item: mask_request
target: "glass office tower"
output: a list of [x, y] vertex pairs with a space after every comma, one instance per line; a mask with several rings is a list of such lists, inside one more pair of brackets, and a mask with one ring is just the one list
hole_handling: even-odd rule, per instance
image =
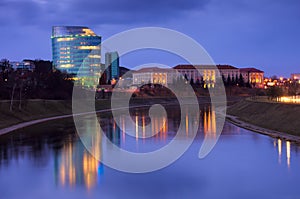
[[98, 83], [96, 77], [100, 77], [101, 67], [101, 36], [96, 35], [92, 30], [87, 27], [75, 26], [54, 26], [52, 29], [52, 47], [53, 65], [55, 68], [65, 72], [75, 74], [80, 83], [81, 84], [88, 87], [95, 87]]
[[105, 64], [106, 70], [107, 82], [109, 82], [113, 79], [118, 79], [120, 75], [119, 74], [119, 56], [117, 52], [109, 52], [105, 53]]

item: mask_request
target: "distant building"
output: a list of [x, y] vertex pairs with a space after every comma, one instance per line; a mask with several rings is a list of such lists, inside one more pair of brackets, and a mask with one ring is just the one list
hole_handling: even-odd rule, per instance
[[208, 88], [213, 87], [215, 86], [217, 71], [218, 68], [220, 75], [220, 78], [222, 75], [225, 79], [229, 77], [232, 79], [232, 78], [236, 78], [239, 74], [239, 69], [230, 65], [178, 65], [173, 68], [175, 69], [180, 73], [187, 78], [188, 81], [201, 82], [203, 83], [204, 88]]
[[240, 74], [242, 77], [245, 83], [250, 83], [250, 85], [257, 87], [263, 87], [264, 79], [264, 72], [255, 68], [244, 68], [240, 69], [230, 65], [215, 65], [217, 66], [209, 65], [178, 65], [174, 67], [174, 68], [189, 80], [189, 82], [192, 78], [194, 82], [201, 80], [203, 81], [204, 87], [214, 87], [216, 78], [217, 70], [218, 70], [220, 74], [226, 82], [228, 78], [232, 80], [236, 80], [240, 78]]
[[35, 64], [33, 60], [24, 60], [20, 62], [12, 61], [14, 62], [10, 62], [11, 65], [14, 70], [23, 70], [34, 71], [35, 69]]
[[263, 88], [264, 86], [264, 72], [255, 68], [241, 68], [240, 71], [241, 74], [245, 82], [245, 83], [249, 83], [251, 86], [255, 87], [259, 87]]
[[222, 77], [223, 76], [225, 79], [229, 77], [232, 79], [236, 78], [237, 76], [239, 79], [240, 72], [241, 71], [237, 68], [233, 66], [229, 65], [217, 65], [217, 67]]
[[300, 80], [300, 73], [293, 73], [295, 74], [291, 74], [291, 79], [294, 80]]
[[111, 80], [115, 79], [118, 79], [120, 77], [119, 60], [119, 56], [117, 52], [108, 52], [106, 53], [105, 54], [105, 61], [106, 75], [108, 84]]
[[174, 79], [178, 76], [177, 75], [176, 73], [173, 69], [163, 68], [154, 67], [151, 67], [147, 68], [143, 68], [132, 73], [133, 77], [133, 85], [139, 85], [151, 83], [152, 84], [159, 84], [163, 85], [172, 84]]
[[96, 87], [98, 81], [94, 78], [101, 75], [95, 71], [101, 72], [101, 36], [96, 35], [92, 30], [87, 27], [75, 26], [54, 26], [52, 29], [52, 48], [53, 64], [54, 68], [70, 73], [76, 74], [79, 78], [81, 84], [90, 87]]

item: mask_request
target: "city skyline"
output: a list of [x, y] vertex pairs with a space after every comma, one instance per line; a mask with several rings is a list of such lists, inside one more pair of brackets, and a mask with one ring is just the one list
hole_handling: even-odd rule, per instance
[[[83, 25], [92, 28], [96, 34], [101, 35], [104, 41], [111, 36], [120, 32], [133, 28], [148, 26], [158, 26], [173, 29], [181, 32], [193, 38], [205, 48], [217, 64], [228, 64], [240, 67], [255, 67], [260, 68], [266, 72], [266, 76], [277, 75], [288, 77], [292, 73], [297, 73], [300, 64], [296, 57], [300, 51], [298, 45], [300, 28], [298, 28], [299, 20], [299, 2], [295, 1], [284, 2], [279, 0], [273, 1], [268, 0], [251, 2], [230, 0], [225, 3], [218, 0], [190, 1], [188, 5], [184, 1], [168, 2], [153, 1], [149, 2], [132, 1], [128, 2], [122, 1], [111, 3], [104, 1], [91, 1], [87, 4], [80, 0], [76, 0], [71, 4], [66, 1], [53, 1], [49, 2], [43, 0], [17, 1], [1, 1], [0, 10], [4, 11], [0, 16], [0, 21], [2, 25], [1, 38], [6, 38], [0, 41], [5, 49], [0, 56], [13, 61], [25, 59], [39, 59], [51, 60], [51, 27], [55, 25]], [[121, 57], [120, 65], [132, 67], [145, 63], [143, 57], [136, 61], [133, 55]], [[159, 59], [153, 61], [161, 63], [172, 66], [181, 63], [176, 59], [172, 59], [164, 55]]]

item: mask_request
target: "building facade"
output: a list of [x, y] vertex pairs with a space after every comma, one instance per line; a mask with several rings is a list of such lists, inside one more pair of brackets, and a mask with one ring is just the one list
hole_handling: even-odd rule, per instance
[[115, 80], [119, 78], [120, 77], [119, 60], [119, 56], [117, 52], [109, 52], [105, 53], [105, 65], [106, 71], [107, 83], [111, 82], [111, 80], [115, 79]]
[[92, 30], [87, 27], [75, 26], [54, 26], [52, 29], [52, 50], [53, 64], [54, 68], [68, 73], [72, 73], [76, 75], [80, 79], [80, 83], [89, 87], [94, 87], [95, 81], [95, 77], [100, 76], [101, 68], [101, 36], [96, 35]]
[[150, 67], [148, 68], [144, 68], [136, 71], [132, 73], [133, 77], [133, 85], [141, 85], [150, 83], [153, 84], [158, 84], [166, 86], [169, 84], [172, 84], [174, 79], [178, 76], [176, 72], [172, 69], [162, 68], [154, 67]]
[[242, 68], [240, 69], [230, 65], [218, 65], [214, 66], [210, 65], [178, 65], [173, 68], [175, 69], [189, 80], [189, 82], [192, 78], [194, 82], [199, 81], [203, 81], [204, 88], [208, 88], [213, 87], [215, 86], [216, 76], [218, 74], [217, 71], [218, 70], [220, 75], [226, 83], [227, 79], [231, 80], [229, 81], [236, 80], [232, 82], [238, 82], [238, 81], [242, 76], [244, 83], [248, 83], [253, 87], [263, 87], [264, 83], [264, 72], [255, 68]]
[[291, 79], [294, 80], [300, 80], [300, 73], [293, 73], [295, 74], [291, 74]]
[[240, 71], [241, 74], [245, 82], [245, 83], [249, 83], [252, 87], [256, 87], [263, 88], [264, 86], [264, 72], [255, 68], [241, 68]]
[[239, 76], [239, 69], [235, 67], [228, 65], [215, 65], [217, 66], [211, 65], [178, 65], [173, 68], [175, 69], [189, 81], [198, 82], [202, 82], [205, 89], [206, 88], [210, 88], [215, 86], [216, 79], [219, 73], [219, 77], [223, 76], [223, 78], [228, 78], [228, 77], [232, 78], [236, 78], [236, 76]]
[[35, 69], [35, 64], [33, 60], [24, 60], [21, 62], [10, 62], [11, 65], [14, 70], [23, 70], [34, 71]]

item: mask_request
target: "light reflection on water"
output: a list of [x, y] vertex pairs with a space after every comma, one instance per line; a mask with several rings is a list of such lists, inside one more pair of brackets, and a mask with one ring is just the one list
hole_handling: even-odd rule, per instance
[[[25, 192], [19, 182], [25, 183], [40, 176], [44, 176], [42, 182], [46, 183], [48, 188], [40, 188], [43, 193], [49, 192], [49, 198], [83, 198], [87, 197], [80, 188], [84, 187], [89, 192], [99, 197], [110, 198], [110, 196], [128, 198], [141, 198], [141, 193], [136, 193], [129, 184], [133, 184], [133, 178], [139, 179], [135, 187], [153, 186], [152, 192], [145, 190], [145, 194], [150, 197], [158, 197], [165, 192], [155, 190], [159, 184], [161, 177], [166, 180], [161, 182], [166, 189], [173, 193], [168, 192], [160, 198], [183, 198], [174, 190], [173, 175], [177, 175], [179, 185], [184, 187], [191, 183], [188, 195], [192, 198], [198, 198], [199, 195], [208, 198], [221, 198], [225, 192], [231, 198], [242, 196], [252, 198], [257, 196], [242, 186], [251, 186], [261, 196], [269, 196], [271, 190], [277, 187], [267, 187], [269, 183], [288, 192], [292, 196], [300, 194], [291, 182], [300, 182], [300, 158], [298, 153], [299, 147], [289, 141], [259, 135], [226, 123], [221, 137], [216, 147], [210, 155], [205, 160], [198, 160], [197, 153], [205, 137], [216, 139], [216, 114], [214, 108], [204, 107], [199, 115], [191, 118], [186, 113], [183, 121], [185, 131], [183, 137], [189, 137], [190, 129], [197, 128], [194, 123], [200, 119], [199, 133], [196, 141], [188, 152], [176, 163], [161, 171], [143, 175], [123, 174], [106, 167], [87, 152], [71, 126], [67, 134], [64, 128], [60, 130], [48, 130], [44, 135], [39, 132], [26, 136], [26, 129], [11, 135], [4, 136], [0, 141], [0, 192], [7, 198], [19, 198], [24, 195], [9, 191], [8, 186], [15, 186], [11, 188]], [[179, 125], [178, 116], [179, 112], [173, 111], [168, 118], [156, 116], [151, 126], [153, 138], [145, 138], [145, 127], [149, 121], [147, 111], [143, 110], [132, 116], [137, 125], [143, 126], [139, 128], [129, 129], [126, 125], [126, 117], [122, 115], [116, 119], [120, 121], [122, 132], [115, 122], [106, 115], [100, 120], [101, 125], [110, 141], [120, 147], [130, 151], [144, 152], [156, 150], [168, 143], [175, 135]], [[92, 138], [90, 144], [92, 151], [97, 157], [101, 157], [102, 147], [106, 146], [100, 134], [91, 133]], [[14, 173], [23, 168], [31, 177], [10, 175]], [[267, 185], [263, 191], [253, 184], [259, 184], [260, 179]], [[120, 184], [128, 191], [123, 195], [115, 191], [121, 189]], [[219, 182], [223, 182], [220, 192], [210, 193], [216, 187], [221, 186]], [[250, 179], [234, 183], [237, 179], [242, 180], [237, 176], [244, 176]], [[126, 134], [124, 130], [135, 132], [133, 137]], [[276, 184], [273, 180], [276, 176], [283, 183]], [[39, 198], [39, 194], [34, 195], [28, 195], [28, 198]], [[87, 125], [92, 129], [93, 124], [87, 119]], [[204, 185], [205, 189], [194, 189], [195, 187]], [[75, 190], [75, 195], [68, 192], [69, 189]], [[292, 176], [284, 171], [293, 172]], [[284, 198], [277, 195], [272, 198]], [[51, 131], [58, 131], [52, 135]], [[230, 188], [236, 191], [229, 192]], [[266, 168], [262, 174], [261, 169]], [[264, 175], [269, 177], [261, 179]], [[35, 128], [30, 128], [33, 133]], [[51, 178], [54, 172], [55, 178]], [[234, 185], [242, 187], [230, 187]], [[275, 147], [276, 152], [271, 150]], [[257, 169], [251, 172], [253, 168]], [[219, 173], [216, 168], [220, 169]], [[69, 194], [61, 194], [65, 192]]]

